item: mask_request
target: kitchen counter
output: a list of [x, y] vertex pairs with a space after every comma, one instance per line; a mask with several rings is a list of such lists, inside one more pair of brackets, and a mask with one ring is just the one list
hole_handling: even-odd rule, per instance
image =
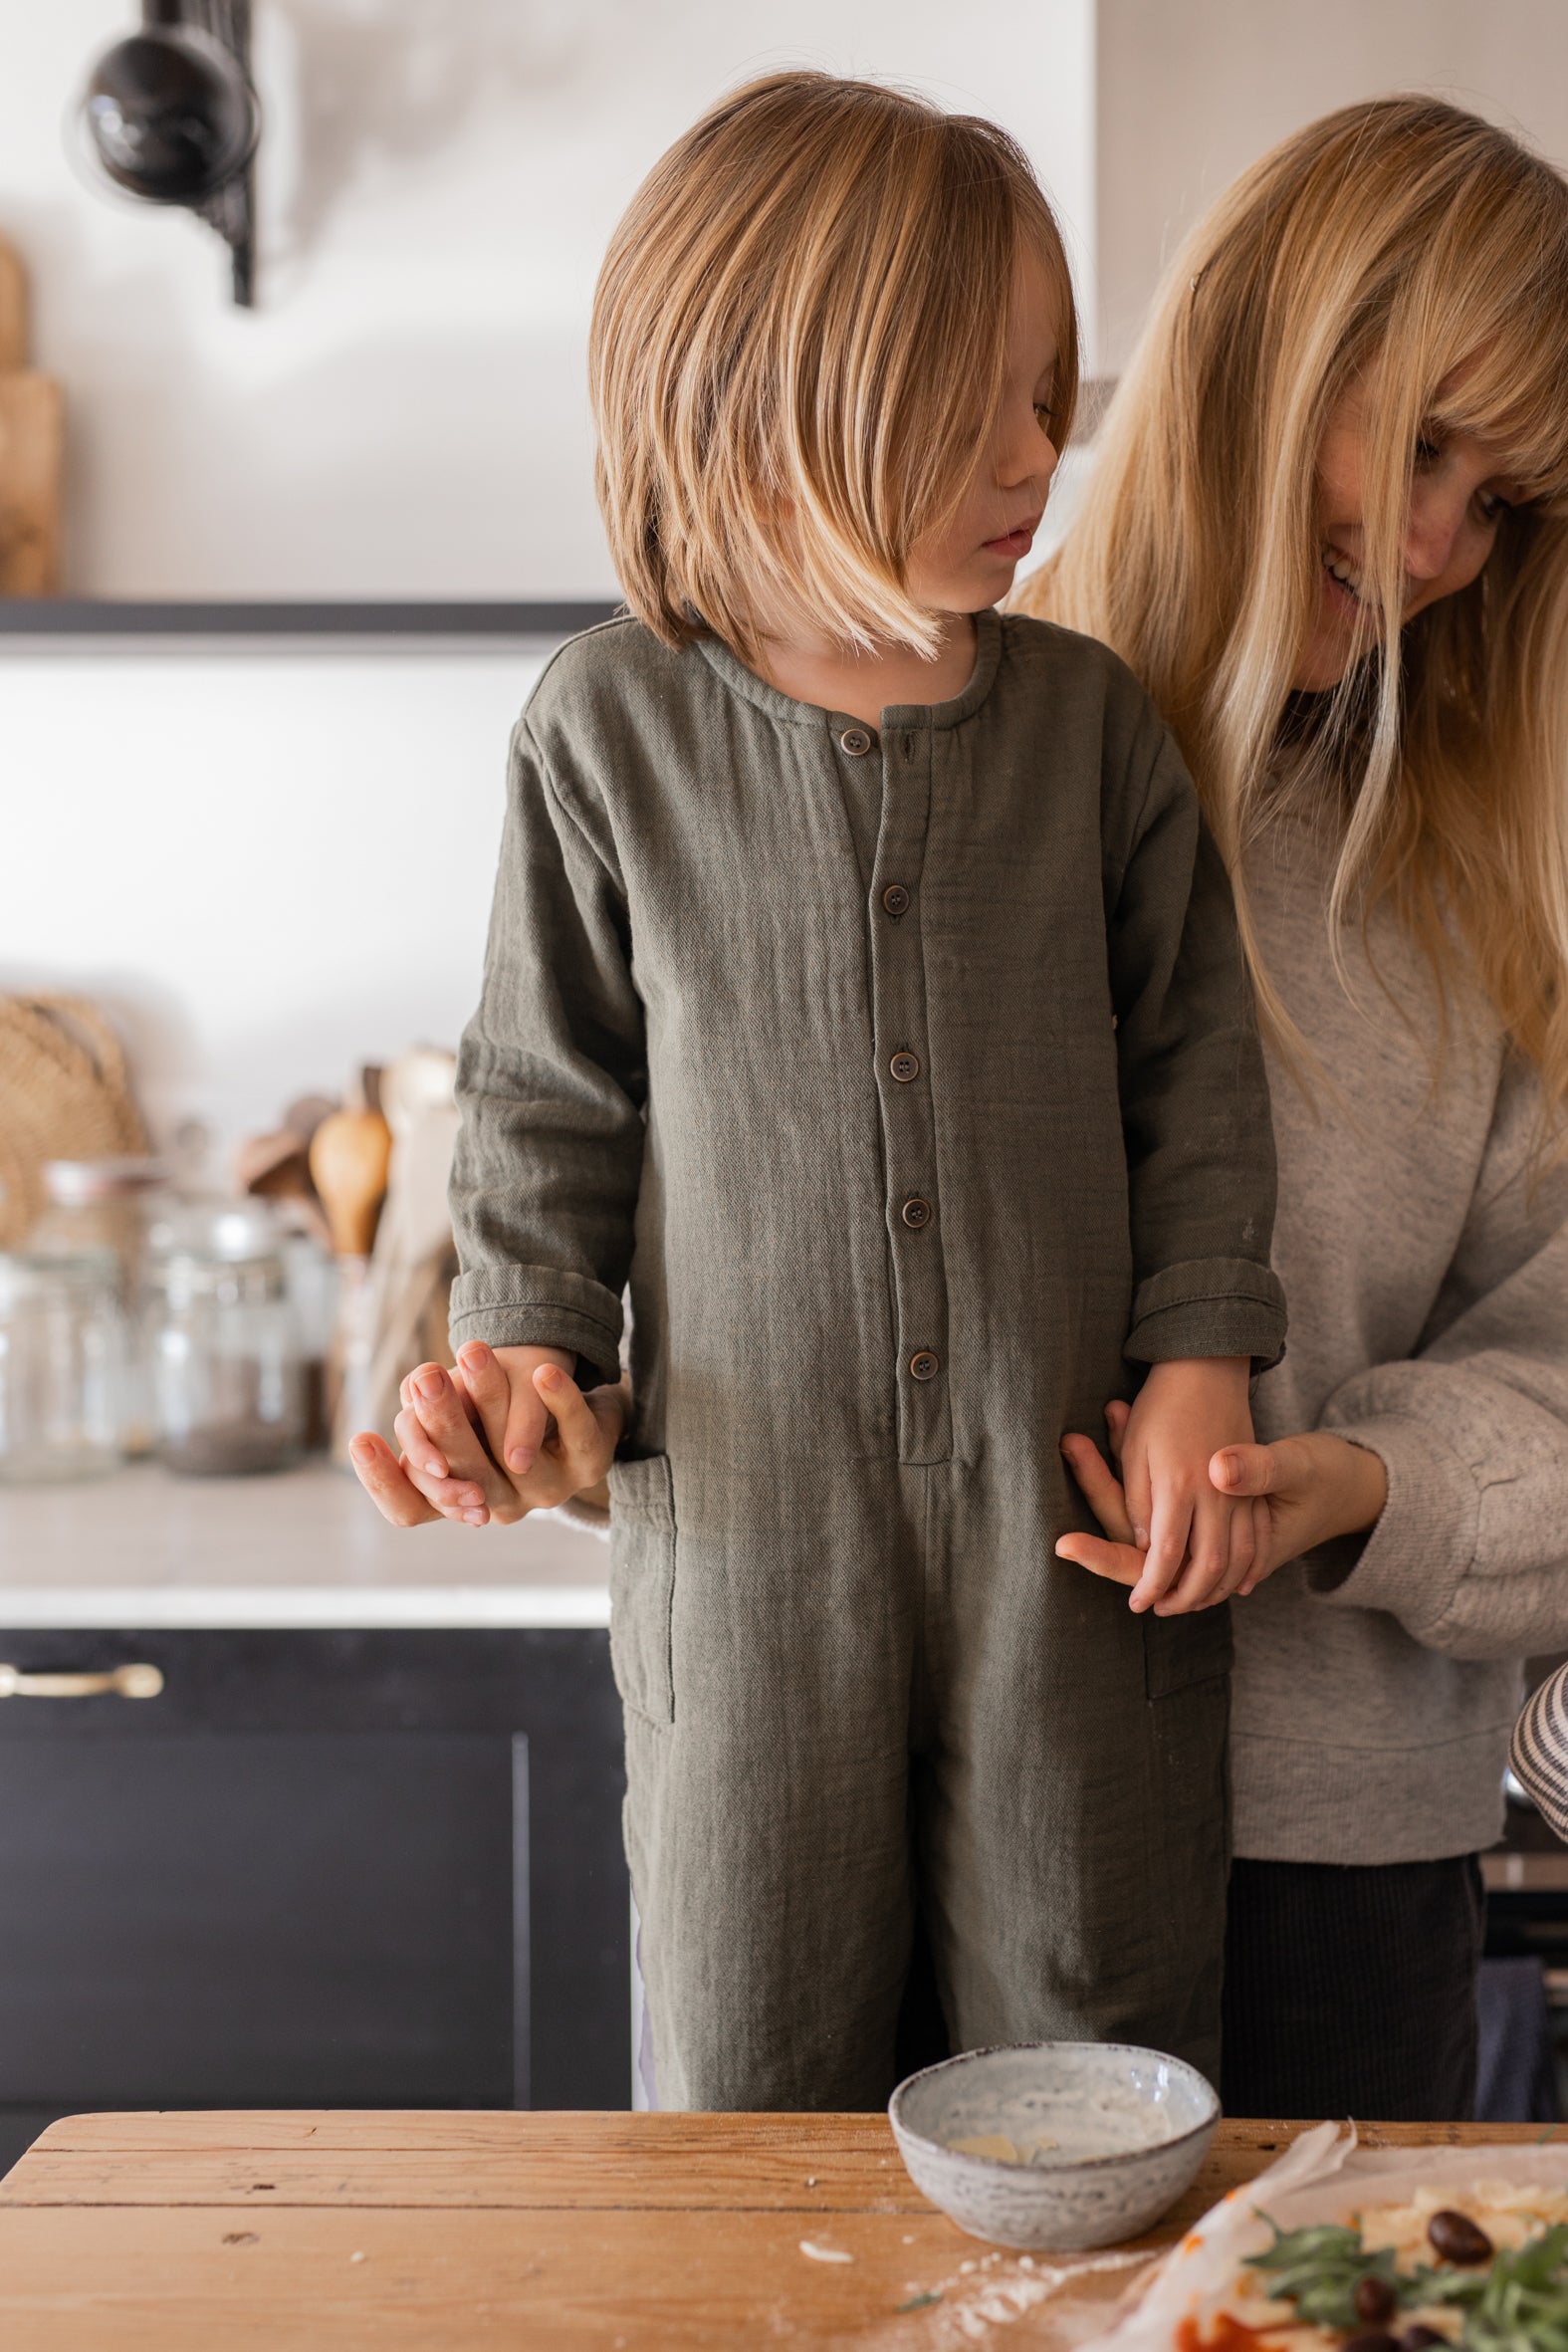
[[608, 1623], [607, 1552], [602, 1540], [547, 1516], [535, 1515], [514, 1528], [475, 1529], [444, 1524], [403, 1531], [385, 1525], [350, 1474], [321, 1462], [272, 1477], [185, 1480], [146, 1464], [76, 1486], [0, 1487], [0, 1628], [597, 1628]]
[[[82, 2115], [57, 2123], [0, 2187], [0, 2329], [13, 2352], [487, 2352], [500, 2344], [578, 2352], [725, 2352], [754, 2341], [915, 2352], [1015, 2343], [1065, 2352], [1110, 2319], [1117, 2300], [1212, 2203], [1257, 2176], [1305, 2124], [1224, 2120], [1193, 2190], [1113, 2266], [1105, 2254], [1021, 2256], [966, 2236], [912, 2188], [881, 2115], [385, 2113], [311, 2112]], [[1362, 2125], [1364, 2146], [1517, 2145], [1542, 2136], [1526, 2126]]]

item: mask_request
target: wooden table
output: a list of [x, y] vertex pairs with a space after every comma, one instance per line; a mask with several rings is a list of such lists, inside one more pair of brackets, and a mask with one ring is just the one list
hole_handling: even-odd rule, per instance
[[[966, 2352], [971, 2345], [1061, 2347], [1084, 2330], [1086, 2301], [1110, 2302], [1139, 2274], [1133, 2265], [1093, 2271], [1052, 2293], [1051, 2256], [1018, 2257], [966, 2237], [912, 2189], [882, 2117], [323, 2112], [101, 2114], [57, 2122], [0, 2184], [0, 2343], [6, 2352], [613, 2352], [768, 2345], [879, 2347], [879, 2352]], [[1226, 2190], [1261, 2170], [1304, 2124], [1225, 2122], [1194, 2191], [1140, 2247], [1158, 2250]], [[1533, 2128], [1363, 2126], [1372, 2145], [1539, 2140]]]

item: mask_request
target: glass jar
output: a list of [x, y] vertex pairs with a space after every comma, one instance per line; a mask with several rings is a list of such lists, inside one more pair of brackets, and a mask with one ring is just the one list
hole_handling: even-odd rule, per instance
[[135, 1456], [149, 1452], [153, 1443], [152, 1407], [143, 1330], [149, 1224], [167, 1202], [168, 1164], [148, 1157], [128, 1157], [46, 1163], [42, 1173], [47, 1202], [26, 1239], [30, 1256], [70, 1257], [109, 1250], [118, 1266], [120, 1301], [129, 1325], [122, 1439], [125, 1451]]
[[89, 1479], [119, 1465], [126, 1417], [127, 1324], [120, 1298], [117, 1261], [110, 1251], [70, 1255], [0, 1254], [0, 1481], [16, 1482]]
[[278, 1470], [298, 1459], [305, 1435], [305, 1382], [299, 1332], [278, 1228], [260, 1202], [177, 1210], [155, 1235], [148, 1321], [158, 1455], [173, 1471], [194, 1475], [231, 1476]]

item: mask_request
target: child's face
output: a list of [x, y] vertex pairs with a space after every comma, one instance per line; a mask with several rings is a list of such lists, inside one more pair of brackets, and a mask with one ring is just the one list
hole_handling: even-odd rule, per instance
[[919, 601], [933, 610], [958, 614], [984, 610], [1005, 596], [1038, 527], [1059, 455], [1048, 434], [1057, 363], [1057, 302], [1043, 265], [1028, 253], [1018, 259], [1010, 308], [1003, 395], [988, 450], [955, 515], [942, 530], [917, 543], [910, 556], [908, 585]]

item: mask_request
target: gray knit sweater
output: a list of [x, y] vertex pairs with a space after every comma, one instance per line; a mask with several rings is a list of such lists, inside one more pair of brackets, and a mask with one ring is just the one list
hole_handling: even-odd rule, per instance
[[1260, 1439], [1321, 1426], [1376, 1450], [1389, 1471], [1389, 1502], [1371, 1536], [1326, 1547], [1283, 1569], [1232, 1612], [1236, 1641], [1232, 1744], [1236, 1852], [1250, 1858], [1364, 1864], [1441, 1857], [1487, 1846], [1501, 1830], [1500, 1782], [1526, 1655], [1568, 1646], [1568, 1171], [1530, 1178], [1529, 1147], [1539, 1102], [1532, 1075], [1501, 1038], [1477, 990], [1451, 992], [1449, 1036], [1438, 1071], [1439, 1002], [1426, 960], [1386, 912], [1373, 917], [1365, 949], [1357, 926], [1343, 940], [1354, 1003], [1333, 971], [1324, 913], [1330, 859], [1305, 824], [1284, 821], [1249, 867], [1265, 953], [1289, 1010], [1339, 1089], [1312, 1098], [1276, 1060], [1269, 1064], [1280, 1176], [1273, 1256], [1291, 1311], [1287, 1357], [1258, 1381], [1253, 1407]]

